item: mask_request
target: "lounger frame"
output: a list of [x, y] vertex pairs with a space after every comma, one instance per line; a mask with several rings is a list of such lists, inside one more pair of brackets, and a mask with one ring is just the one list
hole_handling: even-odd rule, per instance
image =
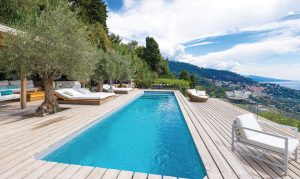
[[[251, 157], [269, 164], [275, 166], [282, 168], [284, 172], [284, 175], [287, 176], [288, 172], [289, 155], [288, 148], [288, 142], [289, 136], [286, 136], [278, 135], [262, 131], [260, 131], [244, 127], [239, 126], [236, 122], [235, 119], [232, 125], [232, 144], [231, 148], [233, 153], [235, 149], [235, 143], [240, 143], [248, 146], [251, 147], [257, 148], [262, 150], [262, 152], [257, 155], [254, 155], [249, 153], [238, 151], [241, 153], [247, 155]], [[285, 149], [283, 153], [264, 148], [260, 146], [255, 145], [240, 141], [239, 138], [241, 136], [240, 131], [242, 129], [247, 130], [272, 136], [275, 137], [280, 138], [285, 140]], [[266, 151], [273, 153], [274, 153], [283, 157], [283, 164], [279, 163], [269, 162], [271, 161], [262, 158], [262, 157], [265, 152]], [[272, 123], [265, 121], [261, 121], [257, 120], [257, 122], [265, 124], [269, 124], [276, 125], [280, 126], [284, 128], [288, 128], [294, 131], [294, 138], [298, 139], [298, 128]], [[295, 156], [295, 161], [297, 161], [298, 155], [298, 145], [293, 153]]]
[[[118, 90], [117, 88], [112, 90], [115, 94], [129, 94], [130, 91], [133, 91], [131, 90]], [[108, 92], [111, 90], [103, 89], [103, 91]]]
[[57, 96], [58, 103], [63, 104], [73, 104], [90, 105], [98, 105], [103, 104], [112, 99], [115, 98], [115, 94], [114, 96], [109, 96], [102, 99], [69, 99], [57, 93], [55, 93], [56, 98]]

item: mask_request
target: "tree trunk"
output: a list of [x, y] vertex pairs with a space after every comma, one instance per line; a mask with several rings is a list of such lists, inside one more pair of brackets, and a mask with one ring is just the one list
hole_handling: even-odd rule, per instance
[[121, 79], [120, 84], [121, 89], [123, 86], [123, 81]]
[[99, 81], [97, 87], [97, 92], [102, 92], [103, 90], [103, 81]]
[[26, 84], [26, 77], [24, 67], [22, 66], [20, 70], [20, 74], [21, 86], [20, 97], [20, 101], [21, 109], [25, 109], [26, 107], [27, 100], [26, 97], [27, 93], [25, 92], [27, 91], [26, 88], [27, 87]]
[[86, 86], [86, 81], [81, 81], [81, 88], [85, 88]]
[[44, 116], [48, 114], [52, 114], [58, 112], [60, 109], [56, 99], [54, 95], [54, 91], [53, 80], [48, 78], [42, 78], [44, 84], [45, 92], [45, 99], [43, 103], [41, 105], [36, 111], [35, 116], [39, 116], [40, 117]]
[[112, 93], [113, 91], [113, 86], [112, 79], [109, 80], [110, 87], [109, 92]]

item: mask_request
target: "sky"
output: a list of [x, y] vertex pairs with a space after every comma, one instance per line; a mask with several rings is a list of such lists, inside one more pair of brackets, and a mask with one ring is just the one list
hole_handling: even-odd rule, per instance
[[300, 0], [105, 0], [109, 8], [108, 19], [107, 21], [110, 32], [120, 35], [125, 43], [132, 40], [135, 40], [144, 45], [146, 36], [154, 37], [158, 43], [163, 56], [173, 60], [190, 63], [201, 67], [228, 70], [244, 75], [257, 75], [267, 77], [300, 81]]

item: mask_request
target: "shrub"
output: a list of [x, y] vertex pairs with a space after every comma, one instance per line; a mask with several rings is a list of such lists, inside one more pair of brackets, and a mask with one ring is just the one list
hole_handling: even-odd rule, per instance
[[189, 87], [189, 82], [184, 80], [174, 79], [163, 78], [159, 78], [154, 81], [154, 85], [160, 85], [158, 84], [166, 85], [170, 86], [170, 88], [178, 89], [179, 90], [183, 93], [185, 94], [186, 91]]
[[146, 80], [135, 80], [135, 84], [137, 88], [150, 88], [153, 84], [153, 80], [149, 79], [144, 79]]
[[263, 112], [259, 114], [261, 115], [259, 116], [261, 116], [265, 118], [270, 120], [279, 124], [291, 126], [296, 127], [299, 129], [300, 129], [300, 121], [296, 119], [288, 117], [286, 117], [278, 113], [272, 112]]
[[205, 91], [205, 87], [201, 86], [196, 86], [195, 89], [201, 91]]

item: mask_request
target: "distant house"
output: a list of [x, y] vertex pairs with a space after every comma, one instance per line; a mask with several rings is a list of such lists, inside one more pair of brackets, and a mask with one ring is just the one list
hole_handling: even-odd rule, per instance
[[226, 96], [228, 99], [229, 100], [235, 102], [239, 102], [248, 101], [250, 96], [252, 93], [249, 91], [239, 91], [235, 90], [233, 91], [227, 91], [225, 92]]

